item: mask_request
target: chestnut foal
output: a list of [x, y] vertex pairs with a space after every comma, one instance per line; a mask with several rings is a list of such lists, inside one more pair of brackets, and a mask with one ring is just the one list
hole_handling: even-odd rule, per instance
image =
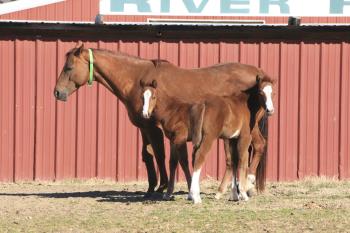
[[[163, 129], [166, 135], [174, 145], [181, 145], [187, 141], [192, 141], [193, 145], [193, 156], [194, 160], [193, 164], [194, 170], [190, 190], [189, 198], [196, 203], [201, 203], [199, 183], [200, 173], [202, 166], [214, 140], [218, 138], [224, 139], [226, 158], [231, 161], [232, 151], [237, 148], [238, 154], [238, 163], [240, 186], [240, 196], [239, 197], [236, 188], [235, 175], [233, 181], [231, 199], [236, 200], [240, 199], [245, 200], [249, 199], [247, 193], [248, 149], [251, 143], [250, 111], [247, 105], [249, 95], [245, 93], [228, 97], [220, 97], [208, 95], [203, 103], [197, 104], [193, 104], [185, 103], [173, 97], [169, 97], [166, 93], [161, 91], [157, 92], [157, 82], [153, 79], [149, 84], [146, 80], [141, 80], [143, 102], [142, 116], [148, 119], [153, 115], [156, 121], [161, 123]], [[269, 111], [273, 110], [273, 105], [270, 105], [270, 98], [266, 98], [266, 105]], [[233, 143], [229, 142], [236, 137], [237, 139], [236, 148], [232, 148]], [[259, 81], [256, 86], [262, 87], [259, 77]], [[234, 165], [234, 174], [236, 174], [235, 167]]]

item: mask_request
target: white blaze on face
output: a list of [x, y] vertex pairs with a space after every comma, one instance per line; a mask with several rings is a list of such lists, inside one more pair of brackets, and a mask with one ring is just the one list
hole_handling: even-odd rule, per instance
[[265, 102], [267, 110], [269, 113], [273, 113], [274, 109], [273, 103], [272, 100], [272, 86], [270, 85], [268, 85], [263, 88], [263, 91], [266, 97], [266, 104]]
[[146, 90], [143, 95], [144, 100], [142, 113], [143, 117], [147, 118], [151, 117], [149, 115], [149, 109], [150, 99], [152, 94], [150, 90]]

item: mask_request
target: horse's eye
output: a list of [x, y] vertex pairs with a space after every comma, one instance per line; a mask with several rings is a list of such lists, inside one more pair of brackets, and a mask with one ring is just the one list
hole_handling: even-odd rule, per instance
[[65, 69], [66, 71], [70, 71], [74, 68], [70, 67], [66, 67]]

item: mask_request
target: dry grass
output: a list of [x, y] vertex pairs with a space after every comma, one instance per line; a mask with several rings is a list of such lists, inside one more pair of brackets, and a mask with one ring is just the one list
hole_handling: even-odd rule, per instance
[[53, 183], [38, 183], [0, 184], [0, 232], [187, 232], [227, 232], [231, 231], [240, 232], [350, 232], [350, 182], [331, 180], [323, 178], [310, 178], [300, 182], [282, 183], [269, 183], [265, 193], [255, 197], [246, 203], [227, 202], [227, 197], [221, 200], [215, 200], [214, 197], [218, 182], [212, 181], [202, 182], [202, 205], [193, 205], [185, 199], [187, 195], [184, 183], [177, 185], [176, 201], [165, 202], [161, 200], [159, 196], [151, 200], [144, 200], [142, 191], [146, 190], [146, 183], [117, 184], [112, 182], [95, 181], [69, 181]]

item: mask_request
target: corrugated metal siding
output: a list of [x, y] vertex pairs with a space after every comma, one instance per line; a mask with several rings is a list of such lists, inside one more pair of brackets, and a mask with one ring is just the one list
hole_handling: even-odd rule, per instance
[[[3, 15], [0, 15], [0, 19], [29, 20], [42, 20], [65, 21], [94, 21], [95, 17], [99, 11], [99, 0], [66, 0], [66, 1], [21, 11]], [[249, 16], [231, 17], [223, 16], [219, 17], [203, 16], [205, 17], [197, 16], [139, 16], [122, 15], [118, 16], [105, 16], [104, 21], [115, 22], [123, 21], [126, 22], [143, 22], [147, 21], [147, 18], [186, 19], [231, 19], [254, 20], [265, 20], [266, 23], [271, 24], [279, 24], [288, 22], [288, 17], [259, 17]], [[350, 17], [302, 17], [302, 23], [350, 23]]]
[[[146, 174], [141, 157], [142, 140], [138, 131], [129, 121], [125, 108], [117, 99], [102, 86], [83, 87], [76, 93], [72, 95], [67, 103], [56, 102], [52, 93], [56, 79], [63, 65], [65, 52], [75, 45], [77, 41], [21, 40], [8, 40], [0, 39], [1, 69], [1, 91], [0, 95], [1, 123], [0, 177], [2, 181], [15, 180], [81, 178], [99, 177], [125, 181], [145, 179]], [[277, 112], [269, 120], [268, 176], [269, 180], [292, 180], [311, 175], [323, 175], [349, 178], [349, 137], [350, 63], [350, 45], [346, 43], [279, 42], [229, 41], [224, 42], [192, 41], [117, 41], [86, 41], [86, 47], [103, 48], [122, 51], [145, 58], [158, 58], [167, 59], [185, 68], [207, 66], [220, 62], [237, 61], [263, 67], [272, 77], [277, 78], [275, 102]], [[222, 143], [214, 143], [203, 172], [205, 176], [220, 178], [224, 170], [224, 153]], [[169, 156], [169, 145], [167, 141], [167, 159]], [[178, 177], [183, 178], [182, 171]]]
[[[24, 40], [4, 38], [0, 37], [0, 127], [0, 180], [5, 181], [38, 179], [47, 180], [70, 178], [88, 178], [93, 177], [113, 179], [120, 181], [138, 180], [147, 178], [141, 156], [142, 141], [139, 131], [130, 123], [124, 106], [102, 86], [84, 87], [70, 97], [69, 101], [65, 103], [55, 101], [52, 92], [58, 75], [64, 63], [65, 53], [84, 37], [76, 40], [68, 39], [46, 40], [45, 38]], [[220, 62], [235, 61], [251, 64], [261, 67], [273, 77], [278, 79], [275, 98], [276, 112], [269, 120], [268, 175], [269, 180], [291, 180], [311, 175], [325, 175], [346, 178], [350, 178], [350, 110], [349, 106], [350, 98], [350, 44], [341, 42], [323, 43], [304, 42], [262, 41], [257, 38], [241, 41], [188, 41], [149, 41], [138, 38], [133, 41], [86, 41], [86, 46], [121, 51], [145, 58], [156, 58], [167, 59], [173, 63], [185, 68], [202, 67]], [[0, 16], [3, 19], [81, 21], [93, 21], [98, 11], [99, 0], [68, 0], [64, 2]], [[225, 167], [222, 141], [213, 146], [204, 169], [204, 175], [221, 179]], [[302, 17], [302, 23], [350, 23], [350, 17]], [[143, 22], [150, 16], [106, 16], [105, 21]], [[287, 17], [218, 17], [215, 19], [264, 19], [268, 23], [287, 23]], [[173, 17], [163, 16], [162, 18], [188, 18], [211, 19], [214, 17]], [[167, 159], [169, 156], [169, 144], [166, 140]], [[182, 171], [177, 176], [183, 180]], [[189, 155], [192, 147], [188, 143]]]

